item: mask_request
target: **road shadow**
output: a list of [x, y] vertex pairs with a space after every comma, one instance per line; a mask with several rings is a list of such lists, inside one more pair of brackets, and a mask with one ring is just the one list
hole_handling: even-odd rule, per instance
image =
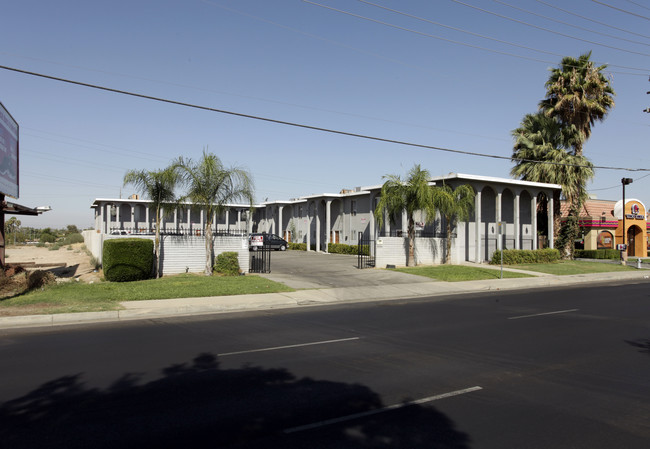
[[640, 340], [633, 341], [625, 340], [626, 343], [630, 345], [639, 349], [639, 352], [645, 353], [649, 355], [650, 355], [650, 339], [638, 339]]
[[160, 379], [144, 383], [140, 373], [125, 373], [106, 389], [90, 388], [85, 385], [82, 373], [64, 376], [45, 383], [24, 396], [5, 402], [0, 408], [0, 446], [14, 449], [29, 448], [178, 448], [182, 447], [293, 448], [426, 448], [469, 449], [469, 436], [457, 430], [451, 420], [433, 408], [414, 405], [393, 411], [308, 430], [287, 434], [285, 430], [338, 417], [380, 409], [383, 405], [378, 395], [363, 385], [297, 378], [285, 369], [267, 369], [251, 366], [226, 370], [220, 369], [216, 356], [203, 352], [191, 362], [171, 365], [162, 369]]

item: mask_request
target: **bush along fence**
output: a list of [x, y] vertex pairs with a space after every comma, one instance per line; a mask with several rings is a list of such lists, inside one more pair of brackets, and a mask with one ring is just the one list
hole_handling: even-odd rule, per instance
[[[335, 254], [358, 255], [358, 245], [352, 245], [336, 243], [328, 243], [328, 253]], [[306, 251], [307, 247], [306, 243], [288, 243], [288, 250]], [[369, 255], [369, 249], [368, 245], [363, 245], [362, 252], [363, 250], [363, 255]], [[311, 244], [311, 250], [315, 252], [316, 248], [315, 245]]]
[[146, 239], [134, 239], [119, 239], [107, 240], [104, 242], [103, 255], [103, 261], [104, 275], [107, 281], [124, 282], [142, 280], [152, 277], [153, 271], [153, 241]]
[[499, 250], [495, 251], [489, 263], [495, 265], [501, 264], [501, 257], [503, 254], [503, 264], [506, 265], [527, 264], [538, 263], [551, 263], [561, 260], [560, 250], [548, 248], [543, 249], [533, 250]]
[[606, 259], [619, 260], [621, 257], [620, 251], [612, 249], [602, 249], [598, 250], [575, 250], [574, 257], [578, 258], [599, 259]]

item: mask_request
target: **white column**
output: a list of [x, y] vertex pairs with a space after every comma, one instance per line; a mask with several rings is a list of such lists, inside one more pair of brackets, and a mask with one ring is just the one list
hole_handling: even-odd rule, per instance
[[278, 235], [282, 238], [284, 238], [284, 231], [282, 223], [283, 223], [283, 210], [284, 206], [280, 205], [278, 207]]
[[200, 210], [200, 229], [202, 233], [203, 231], [205, 226], [204, 223], [204, 210], [202, 207]]
[[327, 200], [326, 205], [326, 233], [325, 252], [328, 252], [329, 243], [331, 242], [331, 205], [332, 201], [331, 200]]
[[320, 252], [321, 226], [320, 217], [318, 209], [318, 204], [316, 201], [314, 210], [316, 222], [316, 252]]
[[151, 231], [150, 220], [150, 208], [148, 204], [145, 208], [145, 220], [147, 224], [146, 231], [146, 232], [150, 232]]
[[238, 234], [241, 234], [241, 209], [238, 209], [237, 212], [237, 230]]
[[225, 230], [226, 234], [228, 234], [229, 230], [230, 210], [226, 208], [225, 215], [226, 228]]
[[384, 227], [386, 236], [390, 237], [391, 227], [390, 217], [387, 211], [385, 209], [384, 214], [384, 221], [385, 225]]
[[[496, 215], [497, 229], [498, 229], [499, 224], [502, 220], [502, 192], [497, 193], [495, 207], [496, 211]], [[497, 234], [497, 250], [503, 250], [503, 237], [505, 234], [505, 229], [502, 228], [501, 235]]]
[[521, 249], [520, 238], [520, 232], [521, 234], [520, 225], [520, 193], [516, 193], [514, 200], [514, 231], [515, 245], [515, 249]]
[[105, 232], [106, 234], [110, 234], [110, 224], [111, 216], [110, 212], [111, 206], [110, 204], [106, 204], [105, 209], [105, 224], [106, 222], [105, 228]]
[[309, 212], [309, 205], [307, 202], [306, 211], [306, 219], [305, 217], [306, 223], [306, 251], [310, 251], [311, 228], [311, 222]]
[[[173, 226], [175, 231], [178, 230], [178, 210], [176, 207], [173, 212]], [[161, 209], [161, 213], [162, 212], [164, 212], [164, 209]], [[165, 214], [163, 213], [163, 217]], [[162, 221], [161, 222], [162, 224]], [[162, 229], [162, 226], [161, 227]]]
[[475, 263], [482, 263], [481, 250], [481, 195], [481, 191], [478, 191], [475, 197]]
[[402, 234], [403, 236], [407, 236], [408, 232], [408, 218], [407, 211], [403, 209], [401, 219], [401, 228]]
[[531, 232], [533, 240], [532, 243], [532, 250], [538, 249], [537, 238], [537, 197], [533, 196], [531, 200], [531, 218], [532, 228]]
[[371, 194], [370, 202], [371, 206], [370, 221], [369, 225], [371, 239], [375, 240], [377, 239], [376, 226], [376, 222], [374, 213], [375, 207], [375, 196]]
[[119, 202], [118, 205], [116, 207], [116, 225], [118, 230], [122, 230], [122, 227], [120, 213], [121, 205]]
[[[135, 217], [135, 205], [131, 203], [130, 206], [130, 216], [131, 226], [132, 228], [136, 228]], [[134, 230], [137, 231], [137, 229]]]
[[191, 209], [189, 206], [187, 209], [187, 221], [186, 219], [187, 228], [190, 233], [192, 232], [191, 221]]
[[547, 193], [549, 199], [547, 205], [548, 228], [548, 232], [549, 248], [553, 249], [554, 247], [554, 203], [553, 194], [551, 191], [550, 197]]

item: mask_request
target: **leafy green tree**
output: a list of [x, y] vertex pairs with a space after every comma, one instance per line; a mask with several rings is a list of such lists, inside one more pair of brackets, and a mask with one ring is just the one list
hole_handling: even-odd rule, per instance
[[254, 199], [254, 187], [252, 177], [249, 172], [239, 167], [226, 167], [217, 156], [204, 150], [200, 159], [196, 161], [188, 158], [180, 157], [175, 165], [187, 190], [185, 197], [191, 201], [195, 207], [200, 208], [205, 211], [206, 215], [204, 234], [206, 255], [205, 270], [205, 275], [211, 275], [213, 271], [214, 240], [212, 230], [212, 220], [214, 214], [221, 215], [227, 208], [227, 204], [239, 201], [247, 201], [252, 206]]
[[[596, 66], [590, 59], [591, 51], [576, 58], [570, 57], [563, 58], [558, 68], [553, 69], [546, 84], [546, 98], [539, 103], [540, 110], [549, 117], [554, 118], [563, 126], [574, 128], [578, 136], [572, 144], [572, 154], [580, 159], [583, 155], [583, 144], [590, 137], [592, 126], [598, 121], [603, 121], [607, 114], [614, 106], [614, 98], [615, 93], [608, 79], [603, 73], [607, 65]], [[564, 193], [570, 203], [569, 215], [577, 218], [586, 196], [586, 185], [587, 179], [577, 179], [573, 186], [577, 192]], [[571, 229], [567, 233], [565, 250], [572, 258], [573, 252], [573, 243], [579, 232], [578, 220], [566, 220]], [[581, 174], [582, 170], [577, 170], [573, 173], [578, 178]]]
[[445, 183], [441, 186], [437, 186], [433, 188], [433, 201], [436, 209], [445, 220], [446, 226], [446, 246], [445, 263], [449, 263], [451, 258], [452, 232], [456, 227], [459, 220], [468, 220], [474, 209], [474, 203], [475, 193], [472, 187], [466, 184], [459, 186], [455, 189]]
[[5, 232], [8, 238], [12, 238], [14, 245], [16, 244], [17, 236], [20, 230], [22, 222], [15, 217], [10, 217], [5, 223]]
[[[520, 127], [512, 131], [512, 135], [515, 140], [513, 151], [512, 160], [515, 164], [511, 171], [511, 176], [527, 181], [560, 184], [565, 197], [571, 205], [578, 200], [584, 201], [586, 194], [586, 182], [594, 176], [592, 165], [586, 157], [573, 155], [573, 149], [576, 143], [581, 139], [574, 125], [562, 125], [556, 118], [547, 116], [542, 111], [535, 114], [527, 114], [522, 121]], [[558, 191], [553, 203], [554, 235], [548, 237], [557, 239], [560, 232], [560, 211], [561, 203]]]
[[139, 190], [142, 195], [152, 201], [155, 213], [154, 266], [155, 279], [159, 277], [160, 247], [160, 226], [163, 208], [167, 209], [171, 206], [176, 206], [177, 200], [175, 190], [179, 182], [179, 174], [173, 165], [164, 169], [151, 171], [145, 170], [130, 170], [125, 174], [123, 182], [125, 186], [132, 185]]
[[80, 233], [80, 232], [76, 225], [67, 225], [66, 232], [66, 234], [76, 234]]
[[391, 223], [396, 223], [396, 217], [406, 210], [407, 220], [407, 230], [409, 249], [405, 265], [410, 266], [410, 261], [414, 256], [415, 222], [414, 215], [416, 211], [422, 211], [425, 215], [425, 222], [432, 222], [435, 218], [435, 207], [432, 194], [433, 187], [429, 182], [431, 177], [429, 171], [416, 164], [408, 173], [406, 180], [402, 180], [399, 175], [387, 175], [383, 177], [385, 181], [382, 187], [378, 204], [374, 212], [379, 227], [383, 226], [384, 214], [386, 212]]

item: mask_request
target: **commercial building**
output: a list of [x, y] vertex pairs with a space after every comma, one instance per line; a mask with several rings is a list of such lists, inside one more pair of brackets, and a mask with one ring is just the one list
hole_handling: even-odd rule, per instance
[[[619, 244], [627, 244], [627, 256], [640, 257], [646, 257], [649, 249], [648, 234], [648, 215], [645, 205], [640, 200], [632, 198], [625, 201], [625, 208], [622, 207], [622, 200], [616, 201], [590, 199], [585, 202], [579, 214], [580, 240], [576, 243], [576, 247], [587, 250], [606, 249], [617, 249]], [[569, 205], [563, 202], [561, 209], [563, 219], [568, 215]], [[625, 215], [625, 239], [623, 235], [623, 215]]]

